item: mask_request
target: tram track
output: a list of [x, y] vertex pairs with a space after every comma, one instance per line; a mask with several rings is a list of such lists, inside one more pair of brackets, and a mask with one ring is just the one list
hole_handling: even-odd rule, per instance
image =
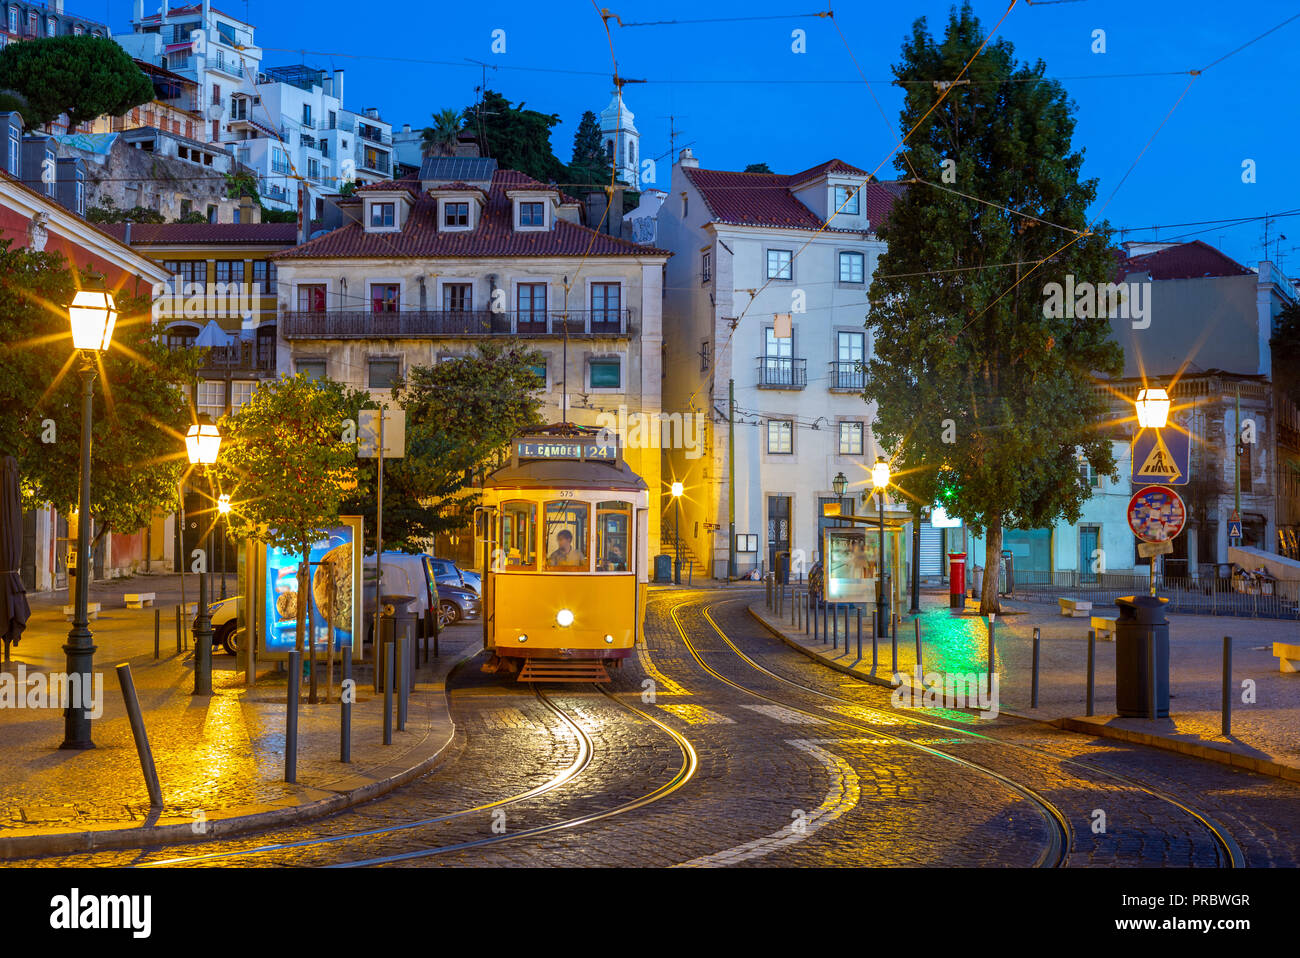
[[961, 727], [880, 708], [809, 686], [773, 671], [755, 661], [731, 642], [713, 617], [712, 612], [723, 603], [716, 603], [703, 609], [701, 615], [732, 650], [750, 666], [780, 682], [827, 699], [887, 718], [894, 724], [900, 722], [913, 726], [937, 729], [996, 747], [1014, 750], [1048, 759], [1055, 763], [1104, 777], [1147, 795], [1180, 811], [1206, 831], [1212, 839], [1220, 867], [1244, 867], [1246, 863], [1240, 847], [1227, 831], [1207, 814], [1198, 810], [1176, 797], [1120, 773], [1032, 746], [1000, 739]]
[[[1072, 845], [1072, 831], [1068, 820], [1058, 807], [1036, 791], [988, 767], [926, 744], [919, 743], [889, 732], [878, 726], [816, 711], [757, 690], [727, 677], [707, 663], [698, 647], [690, 638], [678, 612], [693, 603], [688, 600], [669, 607], [669, 615], [686, 649], [698, 665], [717, 680], [747, 695], [832, 725], [862, 731], [954, 764], [978, 775], [992, 780], [1024, 800], [1038, 813], [1046, 829], [1047, 837], [1044, 847], [1034, 863], [1034, 867], [1063, 867], [1067, 861]], [[703, 615], [718, 636], [743, 662], [783, 683], [817, 695], [822, 693], [771, 672], [754, 661], [734, 645], [708, 613], [722, 603], [716, 603], [703, 609]]]

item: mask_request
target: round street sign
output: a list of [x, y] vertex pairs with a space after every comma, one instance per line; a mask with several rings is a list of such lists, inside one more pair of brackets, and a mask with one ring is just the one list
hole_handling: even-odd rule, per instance
[[1183, 500], [1174, 490], [1162, 486], [1152, 485], [1141, 489], [1132, 496], [1127, 511], [1127, 518], [1131, 529], [1138, 538], [1146, 542], [1159, 543], [1171, 540], [1181, 532], [1186, 522], [1186, 510]]

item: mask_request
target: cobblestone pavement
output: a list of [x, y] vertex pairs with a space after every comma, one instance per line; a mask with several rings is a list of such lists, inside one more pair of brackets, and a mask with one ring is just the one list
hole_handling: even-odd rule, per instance
[[[646, 648], [616, 673], [607, 697], [589, 686], [551, 685], [544, 699], [514, 681], [465, 666], [452, 676], [452, 713], [458, 725], [458, 753], [432, 773], [390, 795], [308, 826], [177, 849], [119, 852], [41, 860], [34, 864], [140, 864], [184, 858], [201, 865], [316, 865], [363, 862], [409, 866], [472, 865], [702, 866], [901, 865], [1024, 866], [1036, 863], [1050, 848], [1055, 825], [1042, 806], [1057, 807], [1070, 825], [1069, 865], [1215, 865], [1221, 853], [1206, 825], [1176, 806], [1131, 784], [1067, 762], [1075, 758], [1180, 798], [1231, 833], [1249, 865], [1295, 864], [1300, 843], [1300, 790], [1290, 784], [1186, 758], [1086, 738], [1010, 717], [979, 723], [980, 740], [954, 730], [972, 722], [967, 712], [926, 715], [942, 727], [909, 725], [889, 704], [889, 692], [834, 673], [785, 647], [744, 614], [752, 591], [656, 590], [648, 604]], [[578, 821], [644, 798], [680, 778], [686, 749], [646, 715], [684, 735], [699, 763], [687, 782], [648, 805], [593, 821]], [[705, 618], [705, 608], [737, 649], [765, 668], [807, 687], [796, 689], [748, 665]], [[700, 665], [677, 629], [678, 620], [705, 665], [744, 688], [729, 685]], [[1105, 814], [1106, 831], [1094, 830], [1098, 809]], [[511, 801], [560, 778], [548, 791]], [[570, 826], [530, 835], [530, 830], [571, 822]]]

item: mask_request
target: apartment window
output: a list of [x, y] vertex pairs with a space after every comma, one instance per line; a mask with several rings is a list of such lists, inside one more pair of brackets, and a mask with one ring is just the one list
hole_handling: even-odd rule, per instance
[[395, 225], [395, 210], [396, 204], [392, 202], [380, 203], [376, 202], [370, 205], [371, 214], [369, 223], [373, 227], [391, 227]]
[[590, 388], [621, 389], [621, 361], [615, 357], [610, 359], [594, 359], [590, 361], [589, 368]]
[[332, 110], [328, 112], [328, 128], [332, 130], [337, 128], [337, 112]]
[[688, 195], [686, 192], [682, 192], [681, 196], [682, 208], [682, 216], [684, 220], [688, 215], [689, 210]]
[[199, 381], [197, 385], [197, 411], [201, 414], [205, 413], [215, 421], [225, 412], [225, 381]]
[[524, 283], [517, 286], [517, 308], [519, 321], [523, 323], [545, 322], [547, 306], [547, 286], [543, 283]]
[[57, 21], [55, 17], [51, 16], [47, 18], [47, 35], [51, 37], [57, 36]]
[[706, 372], [709, 370], [711, 357], [711, 344], [710, 340], [706, 339], [701, 341], [701, 348], [700, 352], [701, 360], [700, 372]]
[[837, 345], [836, 360], [831, 387], [839, 389], [862, 389], [865, 384], [865, 373], [861, 366], [864, 361], [865, 333], [841, 331], [837, 333]]
[[372, 313], [394, 313], [399, 311], [400, 293], [400, 284], [378, 283], [370, 286], [371, 293]]
[[314, 158], [308, 157], [308, 178], [312, 180], [320, 180], [320, 166], [318, 161]]
[[305, 284], [298, 286], [298, 311], [303, 312], [326, 312], [326, 284]]
[[165, 266], [170, 275], [179, 277], [184, 283], [201, 283], [207, 281], [207, 266], [206, 261], [166, 261]]
[[1079, 461], [1079, 473], [1084, 485], [1091, 489], [1098, 489], [1102, 488], [1102, 476], [1094, 471], [1090, 463], [1085, 459]]
[[217, 22], [216, 28], [221, 41], [232, 47], [237, 46], [235, 32], [233, 27], [228, 24]]
[[253, 264], [252, 281], [258, 288], [258, 292], [262, 295], [274, 295], [276, 285], [276, 264], [265, 261], [255, 261]]
[[621, 306], [621, 283], [593, 283], [591, 289], [591, 297], [592, 323], [617, 323]]
[[241, 261], [218, 260], [215, 264], [215, 276], [216, 282], [243, 282], [245, 278], [245, 263]]
[[272, 171], [278, 173], [290, 173], [290, 167], [287, 157], [284, 151], [277, 148], [272, 148]]
[[442, 286], [442, 302], [443, 310], [453, 312], [470, 311], [472, 307], [472, 284], [464, 283], [449, 283]]
[[400, 359], [369, 359], [368, 364], [368, 388], [373, 389], [392, 389], [400, 380]]
[[209, 223], [218, 223], [218, 207], [214, 204], [209, 204], [207, 208], [207, 219]]
[[767, 424], [767, 453], [772, 454], [792, 454], [793, 430], [793, 422], [789, 420], [769, 420]]
[[532, 365], [529, 368], [540, 380], [544, 387], [547, 381], [547, 365], [544, 360], [543, 362]]
[[544, 204], [540, 202], [523, 202], [519, 204], [520, 212], [520, 226], [531, 226], [540, 227], [544, 225]]
[[711, 251], [706, 251], [702, 253], [701, 267], [702, 269], [702, 283], [708, 283], [711, 278]]
[[311, 104], [303, 104], [302, 109], [302, 125], [306, 127], [310, 127], [312, 122]]
[[310, 379], [319, 380], [326, 378], [326, 362], [323, 360], [298, 360], [295, 364], [296, 372], [302, 374], [306, 374]]
[[792, 280], [792, 250], [769, 249], [767, 253], [767, 279]]
[[839, 434], [838, 451], [840, 456], [862, 456], [864, 449], [864, 422], [840, 422], [839, 427]]
[[852, 187], [844, 186], [835, 186], [835, 209], [844, 214], [851, 215], [858, 215], [860, 210], [859, 203], [861, 192]]
[[237, 412], [250, 401], [253, 392], [257, 384], [249, 381], [233, 381], [231, 385], [232, 389], [231, 400], [231, 413]]
[[18, 16], [19, 12], [17, 8], [11, 5], [8, 12], [9, 15], [8, 20], [10, 33], [18, 33]]
[[467, 227], [469, 223], [469, 202], [445, 202], [444, 207], [444, 225], [448, 227]]
[[864, 280], [864, 254], [860, 252], [840, 252], [839, 257], [839, 282], [844, 283], [862, 284]]

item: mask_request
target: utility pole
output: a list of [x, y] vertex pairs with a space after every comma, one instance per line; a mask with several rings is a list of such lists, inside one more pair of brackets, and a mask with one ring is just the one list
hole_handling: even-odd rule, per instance
[[[1240, 467], [1242, 438], [1241, 433], [1240, 388], [1239, 382], [1235, 387], [1235, 433], [1233, 449], [1234, 453], [1234, 516], [1240, 521], [1241, 497]], [[1229, 546], [1234, 544], [1230, 538], [1228, 542]], [[1241, 544], [1239, 539], [1237, 544]]]
[[735, 581], [736, 542], [734, 469], [735, 451], [735, 409], [734, 378], [729, 378], [728, 444], [728, 508], [729, 530], [728, 581]]

